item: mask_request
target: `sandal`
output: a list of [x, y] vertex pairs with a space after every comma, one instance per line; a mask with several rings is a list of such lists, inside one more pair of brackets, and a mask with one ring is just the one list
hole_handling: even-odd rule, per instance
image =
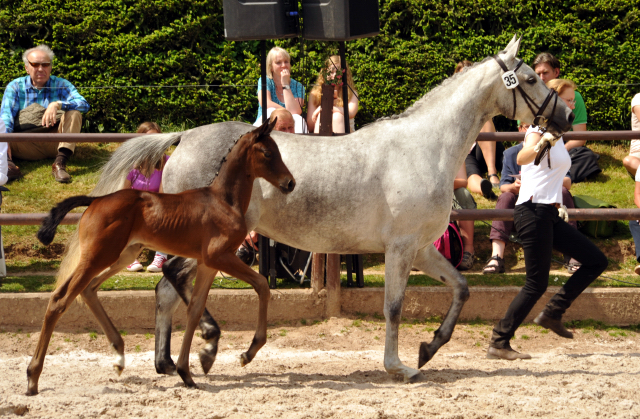
[[462, 260], [458, 266], [457, 269], [460, 271], [465, 271], [470, 269], [473, 267], [474, 259], [475, 255], [472, 253], [465, 251], [464, 250]]
[[564, 265], [568, 272], [572, 274], [576, 272], [582, 265], [580, 262], [571, 262], [573, 263], [568, 263]]
[[[490, 180], [493, 187], [494, 188], [495, 188], [499, 189], [500, 185], [500, 179], [497, 174], [489, 174], [488, 176], [489, 182]], [[491, 177], [495, 177], [499, 180], [497, 181], [499, 182], [495, 183], [491, 181]]]
[[[496, 255], [497, 256], [493, 256], [487, 260], [487, 264], [483, 269], [482, 273], [485, 274], [496, 274], [505, 273], [505, 270], [504, 259]], [[497, 265], [489, 264], [491, 260], [493, 260], [497, 261]]]

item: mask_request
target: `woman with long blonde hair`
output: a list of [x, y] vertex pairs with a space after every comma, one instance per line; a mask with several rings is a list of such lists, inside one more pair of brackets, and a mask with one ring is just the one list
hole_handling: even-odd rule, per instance
[[350, 127], [351, 132], [355, 131], [354, 118], [358, 111], [358, 98], [354, 93], [355, 89], [350, 68], [347, 67], [346, 72], [342, 69], [340, 56], [334, 55], [326, 59], [324, 69], [320, 71], [315, 85], [310, 93], [307, 115], [307, 122], [310, 132], [319, 132], [319, 117], [321, 109], [322, 85], [329, 83], [333, 84], [334, 88], [334, 98], [332, 114], [332, 132], [337, 133], [344, 133], [344, 112], [342, 83], [346, 81], [348, 88], [348, 103]]

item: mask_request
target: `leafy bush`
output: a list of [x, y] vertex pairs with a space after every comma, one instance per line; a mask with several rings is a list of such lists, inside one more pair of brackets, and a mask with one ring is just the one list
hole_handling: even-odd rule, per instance
[[[90, 131], [128, 131], [144, 120], [165, 120], [192, 126], [227, 120], [253, 121], [257, 110], [256, 83], [259, 76], [259, 42], [228, 42], [223, 39], [222, 1], [134, 0], [49, 0], [0, 0], [0, 86], [25, 73], [20, 57], [25, 49], [46, 42], [58, 55], [53, 73], [71, 80], [92, 105], [86, 129]], [[451, 74], [456, 62], [463, 59], [479, 60], [502, 49], [516, 32], [523, 36], [520, 56], [529, 64], [538, 52], [550, 51], [561, 60], [564, 76], [578, 82], [589, 112], [589, 128], [593, 130], [629, 129], [630, 101], [640, 83], [639, 0], [543, 1], [489, 0], [481, 2], [470, 0], [380, 0], [381, 32], [379, 36], [348, 42], [347, 52], [363, 107], [357, 119], [358, 124], [403, 111], [418, 98]], [[337, 44], [290, 39], [270, 42], [287, 48], [294, 60], [293, 77], [307, 85], [313, 83], [325, 57], [337, 51]], [[503, 117], [499, 124], [504, 130], [514, 125]], [[186, 87], [193, 85], [213, 85], [225, 87]], [[114, 88], [108, 86], [136, 86]]]

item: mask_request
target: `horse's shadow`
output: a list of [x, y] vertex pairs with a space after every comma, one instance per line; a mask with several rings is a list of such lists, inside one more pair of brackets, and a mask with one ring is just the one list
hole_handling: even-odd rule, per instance
[[[319, 389], [330, 389], [334, 391], [351, 390], [355, 388], [362, 390], [385, 387], [394, 388], [400, 385], [404, 385], [402, 377], [394, 375], [389, 375], [385, 370], [359, 370], [346, 375], [338, 375], [315, 373], [249, 373], [237, 376], [233, 376], [194, 374], [194, 378], [198, 377], [197, 383], [200, 390], [215, 393], [225, 390], [237, 388], [240, 383], [243, 388], [270, 388], [286, 390], [296, 386]], [[412, 383], [423, 388], [430, 387], [445, 388], [445, 385], [468, 379], [482, 379], [503, 377], [518, 378], [522, 377], [549, 378], [571, 375], [576, 376], [613, 377], [623, 374], [640, 375], [640, 372], [597, 372], [579, 369], [535, 371], [527, 367], [527, 361], [515, 363], [513, 368], [499, 368], [489, 371], [484, 369], [462, 368], [422, 369], [420, 376]], [[627, 354], [616, 353], [603, 355], [610, 357], [640, 357], [640, 353]], [[587, 358], [595, 354], [568, 354], [572, 358]], [[174, 388], [184, 387], [181, 382], [176, 382]]]

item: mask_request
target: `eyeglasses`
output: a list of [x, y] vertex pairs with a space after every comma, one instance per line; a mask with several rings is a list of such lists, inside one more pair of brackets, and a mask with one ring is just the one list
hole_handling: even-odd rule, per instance
[[34, 63], [30, 61], [27, 62], [34, 68], [36, 68], [41, 67], [45, 69], [51, 67], [51, 62], [43, 63]]
[[568, 99], [562, 98], [566, 103], [571, 105], [575, 105], [576, 102], [575, 99]]

